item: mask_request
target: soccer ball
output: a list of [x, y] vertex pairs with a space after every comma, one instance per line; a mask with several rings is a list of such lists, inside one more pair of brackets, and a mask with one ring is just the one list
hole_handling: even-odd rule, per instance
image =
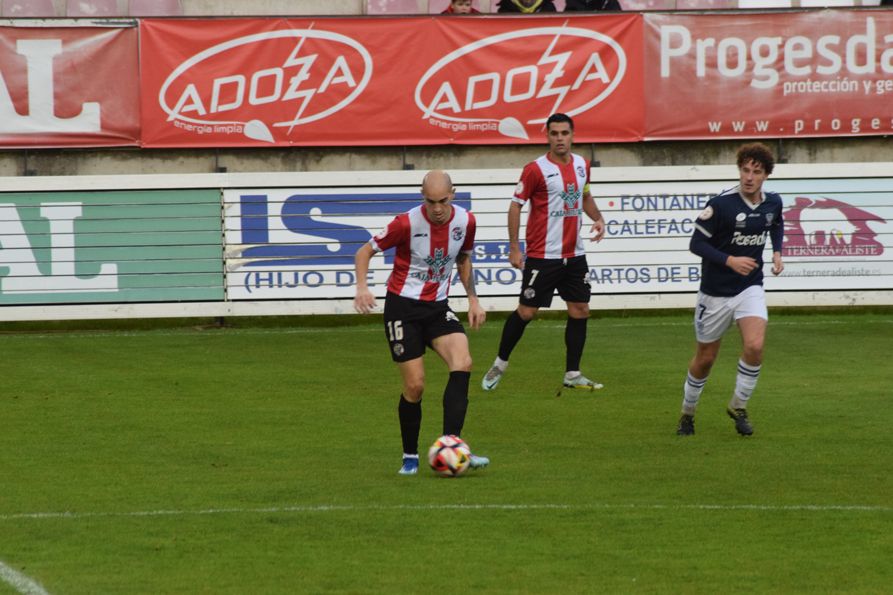
[[437, 474], [446, 477], [454, 477], [459, 476], [466, 472], [470, 466], [471, 454], [469, 446], [459, 437], [452, 435], [443, 435], [437, 439], [428, 451], [428, 460], [431, 467]]

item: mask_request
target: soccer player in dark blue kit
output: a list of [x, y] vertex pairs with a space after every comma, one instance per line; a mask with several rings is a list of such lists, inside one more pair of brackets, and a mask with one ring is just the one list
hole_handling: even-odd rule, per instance
[[685, 382], [681, 416], [677, 429], [677, 435], [694, 435], [694, 415], [700, 396], [719, 351], [722, 337], [734, 321], [738, 325], [742, 338], [742, 351], [738, 362], [735, 389], [727, 410], [739, 434], [749, 437], [754, 431], [748, 417], [747, 404], [755, 388], [761, 368], [768, 315], [763, 287], [762, 256], [768, 238], [772, 246], [772, 274], [779, 275], [784, 267], [781, 254], [783, 238], [782, 199], [777, 193], [763, 191], [762, 185], [774, 169], [774, 157], [769, 148], [760, 143], [742, 145], [737, 154], [740, 184], [710, 199], [696, 220], [689, 250], [702, 258], [701, 281], [694, 318], [697, 349], [689, 365]]

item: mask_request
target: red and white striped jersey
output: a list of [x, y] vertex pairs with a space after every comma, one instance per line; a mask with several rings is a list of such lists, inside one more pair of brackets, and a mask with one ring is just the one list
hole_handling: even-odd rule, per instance
[[535, 258], [556, 259], [584, 255], [584, 247], [580, 233], [583, 217], [583, 194], [589, 191], [589, 181], [590, 163], [577, 154], [571, 154], [572, 160], [567, 164], [560, 164], [552, 161], [547, 154], [525, 166], [512, 200], [522, 206], [529, 201], [530, 207], [526, 228], [526, 256]]
[[460, 206], [452, 205], [453, 212], [448, 222], [440, 225], [432, 224], [428, 219], [423, 205], [420, 205], [394, 218], [382, 232], [370, 239], [369, 243], [376, 252], [396, 247], [394, 267], [387, 284], [387, 291], [401, 296], [424, 301], [439, 301], [447, 299], [453, 266], [460, 252], [472, 253], [476, 227], [474, 215]]

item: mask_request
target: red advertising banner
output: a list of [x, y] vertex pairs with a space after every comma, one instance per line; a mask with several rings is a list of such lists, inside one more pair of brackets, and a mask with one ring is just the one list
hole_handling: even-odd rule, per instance
[[639, 14], [602, 16], [451, 19], [425, 17], [392, 19], [331, 19], [143, 20], [140, 25], [143, 146], [150, 147], [467, 144], [541, 143], [544, 120], [556, 110], [575, 116], [578, 142], [641, 140], [644, 127], [642, 76], [642, 23]]
[[893, 11], [855, 11], [827, 10], [819, 12], [715, 15], [645, 14], [647, 100], [646, 104], [646, 139], [690, 139], [881, 135], [893, 134]]
[[137, 32], [136, 28], [20, 27], [0, 27], [0, 147], [120, 146], [139, 144], [139, 74]]

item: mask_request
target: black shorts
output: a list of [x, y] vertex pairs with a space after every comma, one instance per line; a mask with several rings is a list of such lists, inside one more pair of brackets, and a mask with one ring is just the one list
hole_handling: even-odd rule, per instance
[[388, 292], [385, 299], [384, 316], [385, 334], [389, 343], [392, 359], [396, 362], [404, 362], [423, 356], [426, 346], [431, 346], [431, 342], [438, 337], [454, 333], [466, 333], [458, 317], [449, 307], [447, 300], [428, 302], [407, 298]]
[[520, 303], [525, 306], [538, 307], [550, 307], [556, 288], [562, 299], [566, 302], [574, 302], [589, 303], [591, 294], [591, 287], [589, 281], [589, 269], [585, 255], [564, 259], [549, 259], [529, 258], [525, 260], [520, 297]]

